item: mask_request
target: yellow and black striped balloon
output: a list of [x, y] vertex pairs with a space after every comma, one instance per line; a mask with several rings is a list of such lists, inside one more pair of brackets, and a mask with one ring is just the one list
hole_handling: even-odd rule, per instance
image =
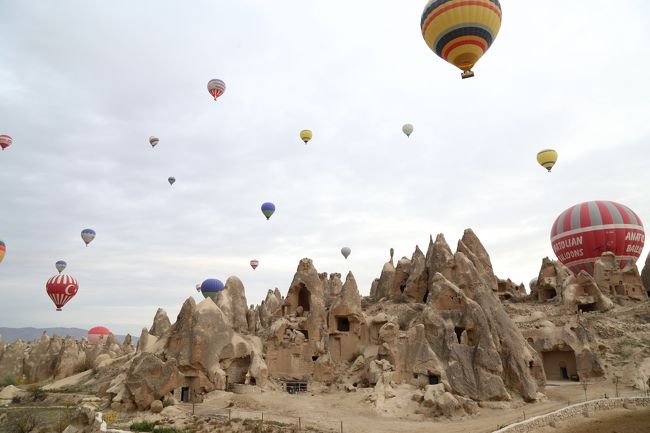
[[422, 34], [428, 46], [440, 57], [464, 71], [463, 77], [472, 75], [471, 69], [492, 44], [500, 29], [502, 13], [499, 0], [429, 0], [424, 9], [421, 19], [421, 26]]
[[553, 167], [557, 161], [558, 155], [556, 151], [552, 149], [545, 149], [540, 151], [537, 155], [537, 159], [538, 163], [548, 170], [550, 172]]

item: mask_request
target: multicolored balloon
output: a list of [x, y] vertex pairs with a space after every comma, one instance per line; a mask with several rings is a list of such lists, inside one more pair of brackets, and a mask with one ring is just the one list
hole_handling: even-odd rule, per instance
[[224, 284], [220, 280], [216, 279], [207, 279], [201, 284], [200, 289], [205, 299], [209, 297], [213, 298], [220, 292], [224, 290]]
[[151, 136], [149, 139], [149, 141], [152, 147], [155, 147], [159, 142], [159, 138], [154, 136]]
[[87, 247], [90, 242], [96, 237], [96, 233], [94, 230], [90, 229], [85, 229], [81, 231], [81, 236]]
[[250, 261], [250, 265], [254, 271], [258, 266], [259, 264], [259, 261], [255, 259], [254, 259]]
[[605, 252], [611, 252], [615, 254], [617, 263], [622, 268], [629, 264], [634, 264], [641, 254], [644, 244], [645, 237], [643, 225], [639, 217], [629, 208], [621, 204], [610, 201], [591, 201], [574, 205], [560, 214], [553, 224], [551, 232], [551, 243], [554, 251], [559, 260], [576, 274], [583, 270], [593, 275], [595, 261]]
[[10, 146], [13, 142], [13, 140], [11, 136], [4, 134], [2, 135], [0, 135], [0, 146], [2, 149], [3, 150]]
[[271, 216], [272, 216], [276, 209], [274, 204], [270, 202], [266, 202], [262, 204], [261, 208], [262, 212], [266, 218], [268, 220], [269, 220]]
[[558, 155], [556, 151], [552, 149], [545, 149], [538, 152], [537, 157], [537, 162], [545, 168], [550, 172], [553, 167], [557, 161]]
[[169, 177], [168, 180], [169, 184], [172, 185], [176, 182], [176, 181], [175, 177]]
[[300, 137], [306, 145], [310, 140], [311, 140], [313, 135], [311, 130], [305, 130], [307, 129], [300, 131]]
[[414, 129], [413, 125], [408, 123], [406, 124], [404, 124], [402, 128], [403, 133], [408, 137], [411, 135]]
[[61, 273], [67, 267], [67, 263], [65, 261], [61, 260], [60, 260], [55, 263], [55, 266], [58, 272]]
[[215, 101], [225, 92], [226, 87], [224, 81], [223, 81], [219, 79], [213, 79], [208, 82], [208, 83], [207, 87], [209, 92], [213, 97]]
[[341, 250], [341, 254], [347, 259], [348, 257], [351, 253], [351, 249], [348, 247], [343, 247]]
[[91, 328], [88, 332], [88, 336], [87, 336], [89, 344], [98, 344], [102, 340], [106, 340], [111, 333], [106, 327], [98, 326]]
[[427, 44], [438, 56], [462, 70], [461, 78], [471, 78], [475, 74], [471, 69], [492, 44], [500, 29], [502, 14], [499, 0], [429, 0], [424, 9], [421, 19], [421, 28], [422, 34]]
[[5, 243], [1, 240], [0, 241], [0, 262], [2, 262], [5, 256], [6, 252], [6, 247]]
[[47, 293], [54, 303], [56, 307], [56, 311], [62, 311], [62, 307], [77, 294], [79, 286], [77, 282], [74, 278], [64, 274], [60, 274], [50, 278], [46, 284], [46, 289]]

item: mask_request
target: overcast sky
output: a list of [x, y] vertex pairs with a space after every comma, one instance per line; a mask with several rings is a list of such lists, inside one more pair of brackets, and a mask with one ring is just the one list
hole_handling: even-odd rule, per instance
[[[312, 257], [319, 272], [353, 272], [364, 295], [394, 246], [396, 257], [411, 256], [417, 243], [425, 251], [430, 234], [444, 233], [453, 249], [464, 228], [472, 227], [489, 251], [497, 275], [526, 283], [537, 275], [543, 256], [554, 257], [549, 240], [550, 227], [558, 214], [577, 202], [598, 199], [613, 200], [633, 208], [643, 221], [649, 222], [650, 68], [650, 4], [644, 0], [607, 1], [599, 0], [502, 1], [503, 24], [493, 46], [474, 68], [477, 77], [461, 81], [460, 71], [438, 58], [422, 40], [419, 23], [425, 1], [352, 0], [246, 0], [176, 1], [0, 0], [0, 133], [12, 134], [15, 144], [0, 154], [0, 238], [8, 247], [0, 269], [0, 326], [107, 326], [117, 333], [136, 333], [150, 324], [157, 307], [165, 308], [173, 320], [187, 296], [199, 297], [193, 287], [207, 278], [241, 277], [250, 303], [257, 303], [275, 286], [285, 294], [301, 257]], [[45, 293], [45, 283], [59, 258], [68, 261], [67, 273], [79, 279], [80, 293], [58, 313]], [[536, 152], [550, 146], [561, 154], [551, 175], [536, 163]], [[226, 81], [226, 93], [215, 103], [205, 88], [212, 77]], [[273, 201], [278, 209], [269, 222], [261, 215], [260, 204]], [[83, 228], [95, 229], [98, 237], [86, 248], [79, 235]], [[306, 147], [297, 135], [304, 127], [313, 130], [313, 140]], [[410, 140], [400, 130], [406, 121], [416, 125]], [[353, 249], [347, 262], [339, 252], [344, 245]], [[151, 134], [161, 139], [153, 150], [147, 140]], [[254, 272], [248, 265], [253, 257], [261, 262]]]

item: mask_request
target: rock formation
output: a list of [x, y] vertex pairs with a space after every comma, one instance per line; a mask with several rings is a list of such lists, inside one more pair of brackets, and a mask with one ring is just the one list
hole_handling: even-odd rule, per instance
[[3, 377], [8, 376], [16, 380], [21, 379], [29, 383], [40, 382], [51, 378], [58, 379], [67, 377], [87, 368], [97, 367], [101, 364], [106, 365], [113, 359], [133, 351], [128, 335], [123, 345], [118, 345], [111, 334], [102, 345], [88, 344], [87, 340], [78, 341], [70, 337], [62, 338], [58, 336], [49, 337], [45, 332], [39, 340], [29, 343], [18, 340], [8, 345], [2, 345], [0, 352], [0, 373]]

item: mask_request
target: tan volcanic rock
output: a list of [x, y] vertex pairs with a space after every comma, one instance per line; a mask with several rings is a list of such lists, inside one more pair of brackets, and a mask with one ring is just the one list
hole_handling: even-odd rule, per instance
[[140, 353], [133, 361], [130, 369], [124, 383], [135, 403], [140, 410], [144, 410], [148, 409], [152, 402], [163, 397], [182, 383], [175, 359], [171, 359], [164, 362], [154, 355], [150, 353]]
[[159, 337], [166, 333], [169, 329], [171, 327], [171, 323], [165, 310], [159, 307], [155, 315], [152, 325], [147, 334]]
[[649, 253], [644, 264], [643, 271], [642, 269], [641, 276], [643, 285], [646, 291], [647, 296], [650, 296], [650, 253]]
[[236, 332], [248, 332], [248, 324], [246, 318], [246, 313], [248, 309], [248, 305], [243, 284], [238, 277], [232, 276], [227, 279], [224, 290], [218, 292], [214, 299], [214, 301], [223, 314], [227, 323], [233, 327]]
[[16, 378], [20, 378], [23, 374], [23, 366], [25, 359], [27, 356], [28, 344], [21, 340], [16, 340], [16, 341], [5, 346], [5, 349], [0, 360], [0, 373]]

